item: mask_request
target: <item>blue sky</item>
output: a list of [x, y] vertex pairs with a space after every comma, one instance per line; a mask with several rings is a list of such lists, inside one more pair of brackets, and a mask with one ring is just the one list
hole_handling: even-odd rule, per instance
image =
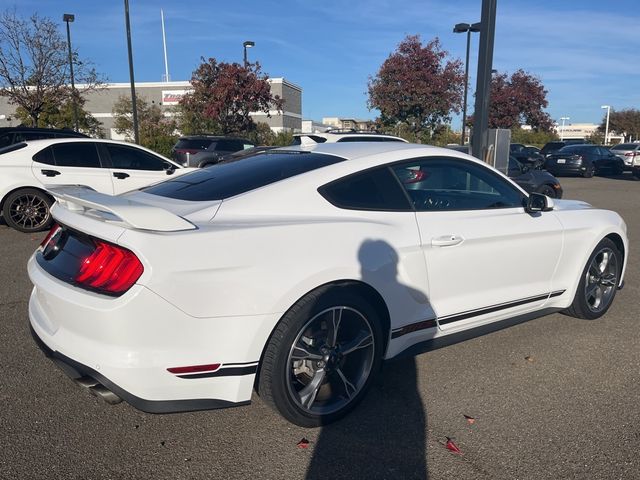
[[[481, 0], [353, 0], [340, 2], [335, 0], [238, 0], [234, 2], [215, 0], [130, 0], [130, 7], [136, 81], [160, 81], [164, 70], [161, 36], [160, 9], [164, 9], [171, 80], [188, 80], [202, 56], [229, 62], [242, 62], [243, 40], [254, 40], [257, 46], [249, 51], [249, 60], [258, 60], [271, 77], [283, 77], [303, 88], [303, 118], [319, 120], [324, 116], [376, 117], [366, 107], [367, 81], [406, 35], [420, 34], [425, 42], [437, 36], [451, 57], [465, 59], [465, 35], [452, 33], [453, 25], [460, 22], [472, 23], [480, 20]], [[606, 2], [590, 0], [498, 0], [494, 57], [494, 69], [511, 73], [520, 67], [540, 77], [548, 91], [549, 112], [553, 119], [570, 116], [570, 123], [599, 122], [604, 114], [601, 105], [608, 104], [617, 109], [640, 108], [640, 11], [637, 0]], [[92, 60], [100, 72], [113, 82], [128, 82], [128, 70], [123, 1], [49, 0], [0, 0], [1, 9], [15, 8], [20, 15], [40, 14], [61, 21], [63, 13], [74, 13], [77, 19], [72, 25], [72, 43], [82, 57]], [[470, 67], [470, 93], [474, 92], [478, 35], [473, 34]], [[457, 117], [452, 126], [460, 127]]]

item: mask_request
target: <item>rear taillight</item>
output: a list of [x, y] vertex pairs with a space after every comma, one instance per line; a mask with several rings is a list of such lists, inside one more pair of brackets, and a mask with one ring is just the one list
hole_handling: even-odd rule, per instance
[[88, 257], [84, 259], [75, 278], [75, 282], [84, 287], [111, 294], [120, 294], [132, 287], [142, 274], [144, 270], [142, 264], [133, 252], [121, 247], [96, 240], [96, 248]]
[[628, 152], [624, 154], [624, 156], [629, 157], [633, 157], [637, 154], [634, 152]]

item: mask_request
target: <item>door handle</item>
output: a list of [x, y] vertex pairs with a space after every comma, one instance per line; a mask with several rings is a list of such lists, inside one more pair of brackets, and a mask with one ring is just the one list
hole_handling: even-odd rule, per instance
[[41, 172], [44, 175], [48, 177], [53, 177], [61, 174], [59, 171], [47, 169], [42, 169]]
[[453, 234], [450, 234], [441, 236], [432, 238], [431, 243], [432, 246], [437, 247], [453, 246], [461, 243], [465, 240], [462, 236]]
[[119, 179], [124, 179], [130, 177], [130, 175], [124, 172], [113, 172], [113, 176]]

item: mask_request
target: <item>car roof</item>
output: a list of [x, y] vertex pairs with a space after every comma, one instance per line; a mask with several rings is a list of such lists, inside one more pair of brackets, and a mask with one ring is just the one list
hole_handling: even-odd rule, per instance
[[214, 140], [237, 140], [248, 141], [247, 139], [240, 137], [222, 136], [202, 134], [198, 134], [194, 135], [181, 136], [178, 140], [195, 140], [199, 139]]

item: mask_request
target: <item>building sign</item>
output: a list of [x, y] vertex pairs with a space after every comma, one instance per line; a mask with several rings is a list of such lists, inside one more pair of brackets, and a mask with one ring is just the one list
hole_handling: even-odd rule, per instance
[[186, 90], [167, 90], [162, 92], [162, 104], [170, 106], [171, 105], [177, 105], [181, 99], [188, 91]]

